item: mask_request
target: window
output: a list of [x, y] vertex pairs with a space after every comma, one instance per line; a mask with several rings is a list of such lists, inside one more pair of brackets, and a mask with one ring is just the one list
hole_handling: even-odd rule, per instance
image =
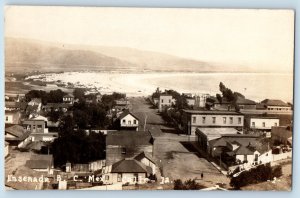
[[109, 180], [109, 175], [105, 175], [105, 180]]
[[162, 99], [161, 102], [162, 103], [165, 101]]
[[122, 121], [125, 125], [126, 121], [124, 118]]
[[242, 121], [241, 117], [238, 117], [238, 124], [241, 124], [242, 122]]
[[255, 127], [255, 122], [252, 122], [251, 126], [254, 127]]
[[118, 174], [117, 179], [118, 182], [121, 182], [122, 180], [122, 174]]
[[131, 125], [131, 121], [128, 121], [128, 125]]
[[230, 120], [230, 124], [233, 124], [233, 117], [230, 117], [229, 120]]
[[171, 103], [171, 99], [169, 99], [169, 103]]
[[136, 120], [133, 120], [133, 123], [136, 124], [137, 124]]
[[264, 123], [263, 121], [262, 126], [265, 127], [265, 122]]
[[212, 117], [212, 123], [215, 124], [216, 122], [216, 117]]
[[42, 129], [42, 125], [37, 125], [37, 129], [40, 130]]
[[33, 130], [37, 129], [36, 128], [36, 125], [33, 125]]
[[225, 117], [223, 117], [223, 124], [226, 124], [227, 118]]
[[206, 117], [202, 117], [202, 123], [205, 124]]
[[6, 116], [6, 121], [8, 121], [8, 116]]
[[274, 126], [277, 127], [277, 122], [276, 123], [275, 121]]
[[195, 123], [196, 123], [196, 117], [192, 117], [192, 122]]

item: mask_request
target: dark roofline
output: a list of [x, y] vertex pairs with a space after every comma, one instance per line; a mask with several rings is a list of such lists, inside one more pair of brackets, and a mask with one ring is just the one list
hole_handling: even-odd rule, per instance
[[228, 111], [212, 110], [188, 110], [184, 109], [183, 112], [190, 114], [206, 115], [245, 115], [239, 112], [232, 111]]

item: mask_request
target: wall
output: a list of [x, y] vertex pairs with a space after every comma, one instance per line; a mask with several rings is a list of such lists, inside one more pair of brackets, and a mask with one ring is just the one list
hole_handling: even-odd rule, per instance
[[172, 101], [172, 96], [160, 96], [159, 101], [159, 106], [158, 104], [159, 108], [159, 110], [161, 113], [164, 109], [165, 108], [172, 105], [173, 99]]
[[[128, 115], [124, 117], [124, 118], [120, 120], [120, 126], [123, 127], [138, 127], [139, 122], [136, 118], [129, 114]], [[134, 121], [136, 121], [136, 124], [134, 124]], [[125, 123], [123, 122], [125, 119]], [[128, 123], [130, 122], [131, 124]]]
[[145, 164], [147, 166], [151, 167], [152, 171], [152, 174], [155, 174], [156, 172], [156, 165], [152, 162], [146, 158], [143, 158], [141, 161], [141, 163]]
[[[253, 129], [270, 129], [273, 127], [271, 126], [276, 126], [276, 123], [278, 127], [279, 125], [279, 119], [275, 118], [277, 119], [267, 118], [250, 118], [249, 127]], [[253, 127], [252, 122], [256, 123], [255, 124]], [[265, 127], [263, 127], [263, 122], [265, 123]]]
[[276, 161], [284, 159], [292, 158], [292, 152], [288, 152], [284, 153], [278, 154], [273, 154], [273, 161]]

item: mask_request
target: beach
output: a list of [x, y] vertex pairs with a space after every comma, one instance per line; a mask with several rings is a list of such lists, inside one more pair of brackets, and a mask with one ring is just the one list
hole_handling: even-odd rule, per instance
[[191, 73], [187, 72], [183, 73], [173, 72], [148, 72], [144, 73], [132, 72], [128, 73], [122, 72], [65, 72], [63, 73], [49, 73], [36, 75], [27, 77], [27, 79], [37, 80], [45, 82], [58, 82], [67, 85], [71, 83], [75, 87], [81, 87], [96, 90], [102, 93], [122, 92], [127, 94], [127, 96], [147, 96], [154, 92], [158, 86], [161, 90], [168, 89], [172, 89], [182, 93], [191, 93], [196, 94], [207, 93], [213, 95], [219, 92], [219, 83], [222, 82], [233, 90], [241, 93], [247, 97], [258, 102], [267, 98], [281, 99], [287, 102], [292, 102], [293, 96], [293, 75], [288, 73]]

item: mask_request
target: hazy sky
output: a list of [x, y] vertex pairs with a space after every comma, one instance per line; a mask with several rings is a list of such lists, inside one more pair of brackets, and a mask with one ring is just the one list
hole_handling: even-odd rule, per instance
[[204, 61], [245, 66], [260, 70], [285, 71], [290, 72], [293, 68], [294, 34], [294, 12], [287, 10], [249, 10], [183, 9], [155, 9], [145, 8], [141, 9], [131, 8], [90, 8], [68, 7], [6, 7], [5, 26], [5, 36], [10, 37], [18, 37], [73, 44], [77, 44], [130, 47], [139, 49], [155, 51]]

